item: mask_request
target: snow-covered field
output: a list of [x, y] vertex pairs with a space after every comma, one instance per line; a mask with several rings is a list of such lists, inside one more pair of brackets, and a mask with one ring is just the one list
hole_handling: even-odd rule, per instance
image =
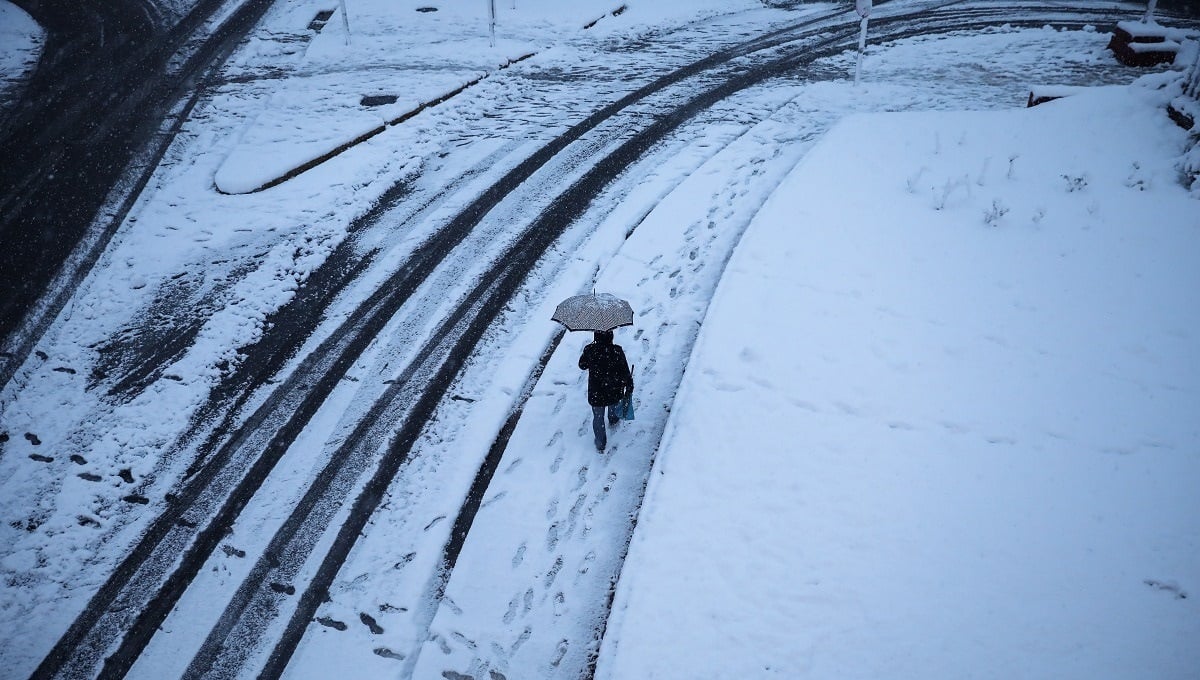
[[[1195, 664], [1200, 507], [1186, 491], [1200, 483], [1200, 375], [1191, 360], [1200, 322], [1193, 304], [1200, 211], [1178, 184], [1174, 166], [1185, 135], [1162, 116], [1165, 75], [1024, 110], [1030, 86], [1127, 83], [1136, 77], [1105, 52], [1106, 30], [1007, 29], [912, 38], [871, 49], [856, 87], [851, 54], [820, 61], [809, 72], [751, 87], [699, 114], [623, 172], [564, 234], [475, 354], [392, 483], [308, 627], [286, 676], [324, 678], [353, 667], [360, 677], [580, 677], [599, 651], [601, 677], [891, 676], [1100, 677], [1184, 677]], [[525, 156], [607, 103], [714, 50], [833, 8], [823, 3], [771, 10], [758, 2], [497, 1], [497, 47], [490, 47], [484, 3], [349, 2], [349, 42], [336, 3], [282, 3], [225, 67], [108, 253], [0, 401], [0, 513], [0, 663], [28, 674], [164, 501], [189, 461], [173, 440], [276, 310], [344, 240], [378, 254], [326, 314], [329, 327], [385, 281], [421, 241]], [[495, 210], [461, 248], [470, 257], [430, 278], [429, 306], [397, 314], [330, 395], [130, 671], [133, 678], [183, 675], [231, 596], [306, 487], [452, 302], [518, 226], [580, 175], [581, 160], [628, 137], [624, 120], [579, 143]], [[548, 314], [559, 298], [596, 286], [632, 300], [639, 322], [617, 335], [637, 367], [639, 419], [615, 432], [602, 459], [591, 448], [577, 335], [559, 339]], [[115, 352], [161, 339], [146, 320], [183, 310], [195, 317], [194, 338], [128, 399], [93, 371]], [[522, 409], [452, 573], [440, 570], [444, 544], [482, 459], [514, 408]], [[363, 232], [352, 224], [398, 182], [410, 192]], [[615, 613], [601, 647], [611, 582], [620, 577]], [[320, 332], [281, 373], [285, 378], [320, 339]], [[268, 650], [247, 648], [249, 676]], [[135, 488], [148, 505], [121, 502]], [[653, 103], [631, 114], [654, 120]]]
[[799, 677], [1189, 678], [1200, 664], [1200, 598], [1195, 597], [1200, 571], [1200, 367], [1198, 363], [1200, 210], [1177, 182], [1175, 163], [1184, 134], [1165, 118], [1163, 91], [1138, 86], [1102, 88], [1031, 109], [993, 112], [875, 114], [850, 117], [825, 136], [778, 188], [752, 223], [717, 290], [675, 405], [624, 571], [598, 678]]

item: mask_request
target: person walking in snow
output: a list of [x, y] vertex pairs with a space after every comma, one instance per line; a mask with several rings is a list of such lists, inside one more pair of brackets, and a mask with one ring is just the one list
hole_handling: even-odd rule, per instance
[[633, 393], [633, 379], [622, 347], [613, 343], [613, 331], [596, 331], [593, 342], [585, 346], [578, 363], [580, 369], [589, 371], [588, 390], [588, 400], [593, 412], [593, 427], [596, 449], [602, 452], [606, 448], [607, 440], [604, 418], [607, 408], [609, 424], [615, 425], [621, 419], [615, 409], [618, 403]]

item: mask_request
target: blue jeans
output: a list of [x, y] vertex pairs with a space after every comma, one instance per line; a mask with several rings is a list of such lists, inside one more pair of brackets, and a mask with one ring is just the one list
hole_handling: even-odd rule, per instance
[[608, 419], [610, 424], [616, 424], [619, 419], [615, 411], [617, 404], [609, 406], [593, 406], [593, 430], [595, 438], [595, 445], [598, 450], [603, 450], [606, 446], [607, 442], [606, 429], [604, 421], [605, 410], [608, 409]]

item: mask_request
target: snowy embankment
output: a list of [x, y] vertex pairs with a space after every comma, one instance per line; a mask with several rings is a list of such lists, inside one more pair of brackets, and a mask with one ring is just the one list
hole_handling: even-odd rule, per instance
[[0, 113], [15, 99], [13, 91], [35, 66], [44, 42], [44, 32], [28, 14], [18, 7], [5, 0], [0, 0], [0, 44], [5, 46], [0, 52]]
[[1200, 208], [1177, 183], [1176, 161], [1185, 135], [1164, 116], [1165, 92], [1138, 85], [1098, 89], [1023, 111], [852, 116], [830, 132], [774, 194], [739, 245], [712, 304], [677, 399], [626, 562], [598, 671], [600, 678], [725, 677], [1192, 677], [1200, 663], [1200, 420], [1200, 368], [1197, 364]]

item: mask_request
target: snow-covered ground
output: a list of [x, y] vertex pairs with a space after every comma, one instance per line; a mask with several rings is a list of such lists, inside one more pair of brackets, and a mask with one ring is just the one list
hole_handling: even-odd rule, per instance
[[[307, 51], [337, 51], [344, 42], [336, 18], [318, 33], [307, 26], [323, 3], [282, 3], [230, 61], [187, 123], [121, 231], [27, 364], [5, 388], [0, 423], [4, 510], [0, 615], [7, 638], [0, 651], [5, 666], [31, 671], [157, 512], [186, 470], [191, 449], [179, 450], [174, 443], [220, 377], [241, 359], [238, 350], [260, 339], [267, 315], [291, 299], [299, 286], [346, 236], [349, 223], [377, 203], [389, 186], [404, 181], [412, 187], [409, 201], [389, 213], [383, 229], [355, 234], [362, 249], [383, 249], [346, 301], [329, 312], [332, 322], [373, 290], [419, 243], [523, 157], [599, 107], [672, 68], [703, 56], [723, 42], [741, 41], [798, 14], [764, 10], [755, 2], [704, 4], [706, 17], [728, 11], [732, 20], [699, 26], [688, 38], [630, 49], [624, 43], [695, 20], [694, 6], [631, 8], [613, 18], [614, 2], [577, 3], [571, 11], [551, 11], [550, 3], [521, 3], [517, 11], [545, 18], [544, 31], [529, 30], [544, 53], [506, 71], [511, 79], [487, 78], [477, 87], [269, 191], [226, 197], [214, 191], [215, 178], [229, 156], [257, 142], [246, 141], [280, 93], [309, 88]], [[397, 92], [426, 91], [441, 78], [437, 60], [459, 53], [478, 58], [488, 41], [486, 21], [476, 20], [473, 32], [462, 28], [466, 9], [445, 27], [408, 30], [397, 35], [396, 50], [419, 56], [432, 31], [459, 44], [404, 68], [388, 63], [375, 69], [378, 50], [342, 53], [336, 72], [361, 85], [363, 94], [378, 94], [379, 71], [389, 73]], [[284, 460], [281, 493], [260, 510], [274, 520], [303, 489], [313, 458], [376, 394], [377, 380], [360, 386], [353, 373], [296, 447], [298, 460]], [[128, 397], [101, 373], [112, 357], [125, 358], [182, 340], [159, 329], [161, 317], [196, 319], [176, 353]], [[398, 318], [357, 372], [371, 375], [392, 360], [439, 310], [432, 308]], [[489, 245], [511, 224], [502, 213], [474, 240]], [[371, 21], [355, 21], [351, 45], [370, 44]], [[468, 485], [477, 460], [467, 457], [460, 468]], [[454, 269], [442, 276], [461, 287], [470, 280]], [[588, 55], [605, 54], [607, 70], [588, 63]], [[259, 526], [254, 540], [266, 540], [274, 528]], [[260, 520], [253, 508], [245, 513], [244, 527]], [[167, 656], [186, 663], [189, 658], [168, 646]], [[375, 11], [383, 17], [392, 3], [378, 2]], [[366, 12], [373, 3], [355, 2], [353, 11]], [[304, 125], [303, 109], [286, 124]], [[522, 204], [545, 202], [545, 196], [522, 199]], [[453, 511], [458, 502], [450, 495], [443, 500]]]
[[1184, 136], [1162, 113], [1169, 94], [1144, 86], [1101, 88], [1024, 111], [886, 114], [850, 116], [824, 137], [765, 204], [736, 251], [714, 298], [672, 413], [624, 570], [598, 678], [788, 677], [1190, 678], [1200, 664], [1200, 421], [1199, 306], [1200, 206], [1178, 185], [1175, 164]]
[[8, 103], [15, 99], [15, 89], [18, 84], [36, 64], [44, 37], [44, 32], [27, 13], [7, 0], [0, 0], [0, 45], [4, 46], [0, 51], [0, 114], [4, 113]]
[[[276, 88], [265, 108], [239, 133], [239, 142], [216, 172], [215, 183], [222, 192], [247, 193], [271, 184], [315, 159], [340, 150], [346, 143], [379, 133], [427, 104], [477, 84], [496, 70], [555, 47], [564, 38], [574, 38], [586, 25], [595, 28], [598, 35], [607, 33], [601, 23], [615, 11], [623, 15], [627, 7], [618, 0], [588, 0], [567, 5], [546, 0], [527, 0], [519, 4], [497, 1], [494, 27], [484, 2], [431, 3], [420, 0], [398, 2], [349, 2], [311, 16], [313, 4], [295, 5], [290, 22], [295, 26], [308, 24], [320, 30], [303, 51], [303, 63], [287, 78], [287, 87]], [[243, 53], [248, 70], [271, 65], [277, 58], [273, 49], [265, 50], [266, 61], [246, 57], [256, 54], [253, 46]], [[714, 13], [715, 2], [701, 3], [699, 15]], [[641, 19], [641, 24], [663, 18], [661, 10]], [[255, 41], [271, 46], [276, 36], [264, 34]], [[643, 12], [634, 10], [629, 17], [636, 20]], [[620, 29], [629, 30], [630, 22], [625, 20]], [[670, 18], [679, 21], [678, 7]]]
[[[1196, 282], [1178, 262], [1196, 245], [1195, 202], [1183, 202], [1171, 166], [1183, 136], [1152, 108], [1162, 96], [1148, 85], [1087, 94], [1024, 112], [1029, 86], [1125, 83], [1135, 77], [1104, 50], [1104, 30], [998, 29], [873, 46], [856, 88], [849, 54], [819, 62], [809, 73], [754, 86], [696, 116], [622, 174], [563, 236], [466, 368], [338, 574], [286, 675], [321, 678], [355, 667], [362, 677], [579, 677], [599, 648], [610, 582], [620, 576], [621, 592], [599, 672], [615, 677], [733, 677], [796, 673], [808, 644], [794, 630], [833, 640], [820, 675], [928, 674], [934, 656], [955, 668], [1036, 636], [1027, 666], [983, 663], [1000, 675], [1076, 669], [1055, 652], [1086, 594], [1122, 589], [1135, 614], [1092, 629], [1116, 637], [1161, 608], [1159, 645], [1195, 634], [1194, 597], [1196, 506], [1160, 493], [1149, 510], [1124, 499], [1196, 481], [1197, 434], [1185, 414], [1197, 401], [1197, 372], [1183, 360], [1197, 322], [1184, 297]], [[331, 325], [376, 289], [419, 243], [526, 155], [601, 107], [673, 68], [832, 5], [769, 9], [758, 2], [614, 2], [498, 1], [497, 48], [490, 48], [484, 3], [349, 2], [350, 44], [335, 3], [282, 3], [224, 68], [104, 259], [4, 395], [1, 445], [0, 664], [31, 670], [155, 511], [189, 462], [172, 439], [281, 305], [346, 237], [379, 255], [327, 313]], [[442, 298], [393, 318], [333, 392], [147, 648], [130, 677], [178, 677], [258, 555], [318, 470], [477, 271], [469, 260], [430, 279]], [[617, 334], [638, 369], [639, 419], [613, 434], [610, 454], [598, 459], [591, 446], [576, 335], [558, 341], [548, 315], [557, 299], [596, 286], [632, 299], [638, 326]], [[623, 121], [576, 145], [492, 213], [463, 247], [481, 262], [582, 171], [571, 162], [624, 139]], [[153, 318], [183, 310], [196, 318], [195, 338], [128, 399], [91, 369], [129, 347], [157, 342]], [[440, 572], [442, 549], [479, 464], [514, 407], [523, 408], [452, 575]], [[410, 193], [367, 232], [349, 234], [350, 225], [398, 182]], [[1060, 561], [1091, 548], [1098, 556], [1044, 572], [1011, 567], [1023, 553]], [[1004, 113], [883, 115], [851, 118], [813, 148], [840, 119], [857, 112], [1000, 110]], [[629, 563], [623, 553], [657, 451], [658, 459]], [[753, 218], [754, 224], [711, 311], [708, 307], [730, 253]], [[295, 176], [293, 170], [381, 126], [385, 129]], [[1041, 593], [1030, 629], [1012, 594]], [[962, 596], [979, 606], [918, 610], [920, 603]], [[969, 640], [957, 638], [982, 611], [990, 628]], [[410, 119], [408, 112], [467, 84], [466, 90]], [[1144, 133], [1121, 145], [1096, 143], [1116, 130]], [[1163, 663], [1196, 661], [1183, 641]], [[1089, 612], [1116, 610], [1112, 600], [1094, 596]], [[133, 489], [150, 500], [144, 507], [120, 501]], [[769, 323], [754, 316], [764, 306], [784, 315]], [[1161, 555], [1112, 552], [1119, 542]], [[1160, 522], [1134, 537], [1152, 509]], [[943, 639], [942, 656], [916, 642]], [[654, 119], [656, 101], [631, 114]], [[839, 590], [808, 593], [817, 580]], [[911, 647], [909, 666], [891, 662]]]

